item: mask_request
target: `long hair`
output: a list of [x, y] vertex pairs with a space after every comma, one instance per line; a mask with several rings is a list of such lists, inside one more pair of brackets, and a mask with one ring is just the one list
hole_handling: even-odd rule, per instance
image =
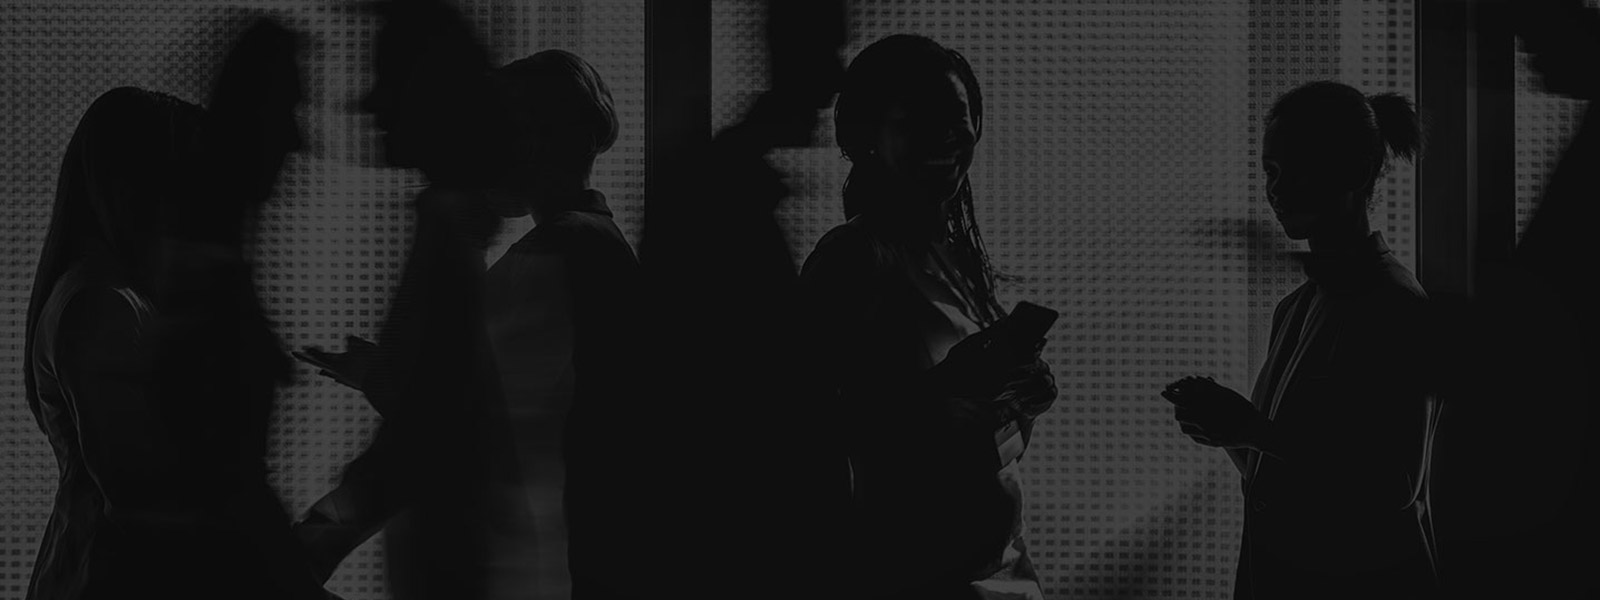
[[[966, 88], [977, 140], [981, 140], [983, 128], [983, 106], [981, 90], [972, 67], [961, 53], [944, 47], [926, 37], [902, 34], [887, 37], [868, 46], [849, 65], [835, 107], [836, 140], [843, 154], [852, 165], [843, 190], [844, 210], [847, 219], [892, 208], [883, 205], [886, 168], [881, 159], [873, 154], [874, 141], [893, 104], [913, 82], [955, 74]], [[964, 177], [945, 220], [957, 261], [956, 267], [973, 285], [979, 309], [992, 318], [1000, 312], [996, 289], [1001, 276], [992, 264], [978, 226], [970, 180]]]
[[201, 129], [202, 108], [161, 93], [123, 86], [100, 95], [80, 119], [62, 161], [50, 224], [45, 236], [30, 295], [26, 325], [23, 369], [28, 403], [37, 412], [38, 393], [32, 365], [37, 322], [59, 278], [81, 259], [94, 254], [112, 260], [136, 289], [147, 284], [145, 267], [158, 233], [161, 216], [170, 212], [170, 205], [182, 190], [181, 166], [190, 156]]

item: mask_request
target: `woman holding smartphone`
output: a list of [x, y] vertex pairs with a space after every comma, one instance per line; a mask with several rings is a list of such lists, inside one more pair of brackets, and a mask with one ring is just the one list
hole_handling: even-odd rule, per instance
[[[851, 596], [867, 598], [924, 598], [1043, 597], [1024, 544], [1015, 456], [1002, 456], [1001, 444], [1014, 449], [1031, 434], [1031, 420], [1050, 407], [1057, 394], [1050, 368], [1037, 357], [1043, 339], [975, 335], [1004, 316], [995, 292], [996, 277], [979, 234], [968, 171], [982, 128], [982, 100], [974, 73], [960, 54], [919, 36], [896, 35], [869, 45], [849, 66], [836, 108], [837, 139], [852, 167], [843, 195], [848, 221], [822, 238], [802, 270], [802, 290], [814, 317], [814, 351], [826, 396], [837, 400], [853, 481]], [[1019, 440], [995, 439], [1009, 425], [1017, 425]]]
[[1162, 394], [1174, 403], [1182, 431], [1201, 444], [1225, 448], [1243, 476], [1246, 511], [1236, 598], [1416, 598], [1430, 595], [1434, 580], [1424, 502], [1419, 502], [1431, 407], [1423, 363], [1430, 355], [1425, 330], [1426, 293], [1367, 221], [1374, 190], [1392, 155], [1409, 160], [1419, 152], [1420, 126], [1408, 99], [1393, 93], [1368, 97], [1348, 85], [1315, 81], [1283, 95], [1269, 112], [1262, 156], [1268, 201], [1289, 238], [1309, 241], [1310, 252], [1299, 257], [1309, 280], [1280, 303], [1274, 316], [1271, 347], [1250, 400], [1207, 379], [1190, 377], [1174, 383]]

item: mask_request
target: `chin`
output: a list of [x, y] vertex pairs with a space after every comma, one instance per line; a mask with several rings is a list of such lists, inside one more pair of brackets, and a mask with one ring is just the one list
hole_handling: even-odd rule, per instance
[[1280, 227], [1287, 238], [1297, 241], [1303, 241], [1311, 238], [1312, 227], [1310, 222], [1304, 220], [1291, 218], [1279, 218]]
[[413, 155], [404, 144], [398, 143], [393, 139], [392, 134], [386, 134], [382, 139], [382, 163], [388, 166], [399, 168], [412, 168], [418, 166]]
[[1307, 241], [1311, 236], [1309, 232], [1297, 230], [1286, 229], [1284, 231], [1286, 237], [1291, 240], [1296, 241]]
[[965, 178], [957, 176], [953, 178], [941, 178], [930, 181], [924, 187], [929, 192], [929, 196], [937, 199], [941, 202], [946, 202], [954, 198], [960, 190], [963, 182]]

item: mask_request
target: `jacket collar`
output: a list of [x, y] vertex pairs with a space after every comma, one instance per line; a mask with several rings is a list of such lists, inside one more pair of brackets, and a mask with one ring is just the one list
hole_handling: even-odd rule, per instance
[[1291, 252], [1291, 257], [1299, 263], [1304, 273], [1315, 283], [1336, 291], [1361, 289], [1380, 279], [1387, 269], [1392, 253], [1381, 233], [1373, 231], [1364, 242], [1354, 247], [1334, 252]]

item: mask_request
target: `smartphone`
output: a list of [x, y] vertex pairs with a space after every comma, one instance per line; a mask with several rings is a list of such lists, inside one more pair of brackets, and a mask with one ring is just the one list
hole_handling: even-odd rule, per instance
[[[350, 378], [348, 373], [344, 371], [346, 367], [332, 363], [319, 355], [322, 351], [317, 348], [307, 348], [303, 350], [292, 351], [291, 355], [303, 362], [307, 363], [320, 370], [322, 374], [333, 379], [338, 383], [359, 391], [363, 391], [360, 382]], [[354, 350], [363, 346], [371, 346], [372, 344], [364, 339], [353, 337], [347, 339], [347, 347]]]
[[1058, 312], [1027, 301], [1020, 301], [1010, 314], [1000, 320], [994, 327], [994, 341], [1015, 348], [1033, 349], [1035, 343], [1047, 335], [1059, 316]]
[[318, 357], [299, 350], [291, 351], [292, 356], [301, 361], [309, 364], [319, 369], [333, 373], [337, 372], [336, 367]]

